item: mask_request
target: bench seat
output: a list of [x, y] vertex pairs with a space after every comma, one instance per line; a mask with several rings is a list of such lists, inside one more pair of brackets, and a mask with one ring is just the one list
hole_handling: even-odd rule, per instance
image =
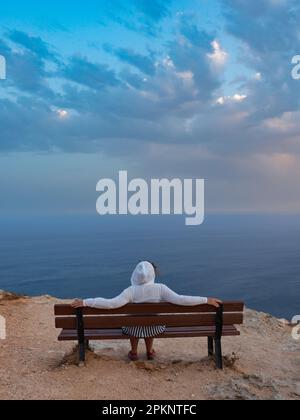
[[[166, 338], [199, 337], [207, 337], [209, 336], [214, 337], [216, 333], [216, 327], [170, 327], [166, 328], [166, 332], [156, 337], [160, 339]], [[95, 329], [91, 330], [85, 330], [85, 338], [88, 340], [128, 340], [128, 336], [124, 335], [121, 329]], [[67, 330], [63, 329], [60, 334], [58, 338], [59, 341], [75, 341], [78, 339], [78, 335], [77, 330]], [[222, 335], [223, 337], [234, 336], [239, 336], [240, 332], [236, 328], [235, 326], [224, 326]]]

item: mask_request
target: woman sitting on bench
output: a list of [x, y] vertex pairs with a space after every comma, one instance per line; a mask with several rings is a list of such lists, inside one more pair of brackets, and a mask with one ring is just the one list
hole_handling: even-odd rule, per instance
[[[131, 282], [132, 286], [127, 289], [119, 296], [113, 299], [105, 299], [101, 298], [82, 300], [76, 300], [71, 304], [75, 308], [88, 307], [100, 309], [118, 309], [130, 303], [168, 303], [185, 306], [195, 306], [205, 304], [211, 305], [218, 308], [222, 302], [218, 299], [212, 298], [181, 296], [177, 294], [164, 285], [155, 283], [155, 278], [158, 273], [158, 269], [155, 264], [146, 261], [138, 264], [132, 275]], [[122, 332], [130, 337], [132, 350], [130, 351], [128, 356], [131, 361], [138, 361], [138, 345], [140, 339], [144, 339], [146, 344], [147, 354], [148, 360], [154, 360], [156, 354], [153, 348], [154, 338], [165, 332], [166, 326], [145, 326], [143, 327], [124, 327]]]

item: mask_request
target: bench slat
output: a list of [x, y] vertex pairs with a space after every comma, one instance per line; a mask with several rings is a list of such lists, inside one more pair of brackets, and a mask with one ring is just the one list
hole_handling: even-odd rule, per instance
[[[191, 327], [187, 328], [179, 327], [170, 327], [172, 328], [167, 328], [166, 332], [156, 338], [162, 339], [163, 338], [200, 337], [215, 336], [215, 327]], [[127, 336], [123, 334], [121, 329], [97, 329], [93, 330], [85, 330], [85, 338], [88, 340], [128, 340]], [[61, 341], [75, 341], [78, 339], [76, 330], [63, 330], [60, 334], [58, 340]], [[240, 332], [233, 326], [225, 326], [223, 330], [223, 336], [239, 336]]]
[[[198, 315], [194, 314], [182, 314], [178, 315], [174, 315], [144, 316], [84, 316], [84, 324], [86, 329], [103, 328], [117, 328], [135, 326], [150, 326], [165, 325], [169, 327], [176, 327], [183, 326], [181, 327], [194, 326], [215, 326], [215, 314], [202, 314]], [[58, 317], [56, 320], [56, 328], [71, 329], [76, 329], [76, 317]], [[243, 323], [243, 313], [224, 313], [224, 325], [238, 325]]]
[[[152, 314], [175, 313], [215, 313], [215, 308], [208, 305], [191, 306], [193, 307], [180, 306], [164, 303], [159, 303], [157, 304], [130, 304], [118, 309], [110, 310], [109, 314], [115, 315], [120, 314], [128, 315], [143, 314]], [[64, 305], [55, 305], [55, 316], [62, 316], [75, 315], [77, 311], [69, 305], [62, 304]], [[243, 312], [244, 308], [244, 302], [234, 302], [224, 302], [224, 312]], [[83, 308], [84, 315], [106, 315], [108, 311], [106, 310], [87, 308]]]

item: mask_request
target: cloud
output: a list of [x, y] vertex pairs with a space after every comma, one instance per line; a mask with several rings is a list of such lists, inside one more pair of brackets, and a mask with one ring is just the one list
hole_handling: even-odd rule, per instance
[[205, 101], [210, 98], [215, 90], [220, 87], [221, 83], [220, 79], [211, 66], [211, 56], [215, 53], [214, 44], [214, 34], [211, 34], [204, 30], [200, 30], [189, 15], [181, 14], [180, 21], [180, 26], [177, 39], [169, 43], [169, 58], [179, 74], [192, 74], [195, 82], [195, 93], [200, 99]]
[[294, 0], [286, 1], [263, 0], [258, 2], [252, 2], [248, 0], [222, 0], [223, 8], [226, 19], [226, 30], [240, 42], [240, 60], [258, 76], [252, 80], [245, 82], [243, 89], [248, 90], [249, 104], [251, 108], [250, 117], [253, 122], [260, 123], [263, 119], [279, 116], [285, 112], [298, 110], [300, 105], [300, 84], [295, 82], [291, 77], [291, 58], [299, 48], [299, 30], [300, 10], [298, 1]]
[[[0, 51], [8, 60], [8, 80], [1, 84], [0, 115], [1, 136], [0, 152], [37, 152], [52, 156], [66, 152], [71, 160], [81, 153], [80, 160], [89, 169], [90, 155], [101, 153], [100, 165], [111, 166], [111, 172], [125, 164], [131, 173], [148, 176], [197, 176], [207, 178], [210, 184], [208, 202], [210, 208], [218, 208], [221, 201], [223, 209], [252, 209], [258, 206], [262, 209], [283, 208], [300, 208], [299, 199], [296, 195], [300, 163], [300, 83], [291, 79], [291, 57], [298, 53], [300, 9], [296, 1], [246, 0], [221, 0], [226, 36], [217, 29], [207, 29], [194, 15], [182, 12], [171, 22], [163, 38], [151, 39], [151, 51], [144, 34], [157, 35], [162, 22], [177, 11], [173, 9], [170, 15], [170, 3], [123, 1], [116, 0], [106, 7], [112, 7], [112, 19], [141, 35], [135, 47], [119, 37], [119, 27], [111, 38], [107, 38], [106, 53], [93, 50], [94, 56], [88, 54], [59, 56], [45, 40], [19, 31], [9, 31], [0, 43]], [[98, 173], [97, 163], [95, 158], [94, 174]]]
[[105, 51], [110, 53], [117, 57], [121, 61], [131, 65], [147, 75], [153, 76], [155, 74], [156, 68], [153, 55], [147, 56], [140, 54], [136, 53], [134, 50], [126, 48], [114, 48], [107, 44], [104, 47]]
[[282, 1], [268, 0], [261, 0], [258, 2], [252, 2], [249, 0], [221, 0], [223, 4], [224, 12], [227, 19], [227, 28], [229, 32], [245, 41], [252, 49], [258, 52], [268, 54], [273, 51], [281, 52], [293, 49], [298, 46], [298, 42], [297, 17], [299, 14], [299, 6], [297, 0]]
[[133, 4], [137, 9], [138, 10], [144, 14], [144, 16], [153, 21], [159, 21], [168, 16], [169, 12], [169, 8], [172, 3], [172, 0], [150, 0], [152, 1], [144, 0], [133, 0]]
[[10, 49], [8, 45], [7, 46], [7, 42], [3, 41], [5, 40], [0, 38], [0, 48], [1, 54], [5, 54], [6, 56], [10, 51]]
[[16, 30], [12, 30], [7, 32], [7, 37], [16, 44], [24, 48], [28, 51], [34, 54], [40, 58], [40, 59], [44, 59], [53, 61], [57, 61], [57, 54], [53, 52], [48, 44], [39, 37], [30, 36], [30, 35], [22, 31]]
[[213, 65], [215, 66], [216, 70], [219, 70], [223, 68], [226, 63], [228, 59], [228, 55], [229, 55], [222, 47], [219, 41], [215, 40], [212, 43], [213, 50], [214, 50], [209, 56], [212, 61]]
[[[173, 0], [129, 0], [125, 2], [122, 0], [114, 0], [114, 2], [109, 2], [104, 6], [106, 19], [107, 18], [132, 31], [148, 36], [152, 37], [156, 36], [160, 29], [159, 25], [163, 19], [165, 19], [169, 14]], [[103, 20], [100, 21], [103, 25]]]
[[[182, 13], [178, 16], [172, 39], [162, 45], [159, 53], [140, 54], [132, 48], [111, 45], [105, 49], [122, 62], [128, 64], [125, 68], [77, 55], [65, 57], [57, 65], [57, 71], [50, 74], [45, 63], [53, 57], [52, 50], [44, 40], [14, 31], [9, 32], [9, 41], [17, 44], [20, 48], [14, 50], [2, 41], [12, 62], [11, 85], [19, 90], [18, 98], [1, 100], [0, 124], [4, 127], [0, 147], [2, 151], [16, 150], [87, 152], [101, 151], [109, 156], [123, 156], [133, 149], [127, 145], [134, 145], [140, 150], [150, 144], [195, 146], [201, 145], [203, 152], [220, 156], [250, 156], [259, 153], [298, 153], [297, 137], [299, 104], [298, 86], [290, 77], [290, 60], [284, 60], [289, 53], [277, 45], [267, 53], [268, 40], [264, 39], [260, 42], [252, 39], [263, 35], [280, 21], [279, 26], [286, 25], [285, 36], [290, 40], [296, 35], [296, 25], [287, 26], [297, 17], [299, 12], [282, 6], [282, 2], [276, 3], [264, 0], [259, 5], [247, 0], [230, 0], [223, 4], [227, 31], [235, 37], [241, 52], [239, 58], [251, 71], [252, 77], [243, 76], [232, 93], [224, 93], [224, 80], [226, 67], [231, 57], [216, 32], [202, 29], [193, 15]], [[160, 21], [168, 15], [168, 11], [159, 12], [152, 3], [152, 12], [147, 12], [148, 19]], [[54, 76], [59, 80], [59, 90], [51, 80]], [[68, 118], [60, 118], [59, 110], [66, 111]], [[20, 138], [21, 123], [28, 128]], [[259, 20], [249, 19], [248, 15], [259, 16]], [[18, 116], [18, 124], [10, 114]], [[31, 98], [26, 97], [27, 92], [31, 94]], [[132, 2], [131, 7], [139, 7]]]
[[226, 103], [231, 101], [236, 102], [241, 102], [247, 99], [247, 95], [239, 94], [238, 93], [231, 96], [222, 96], [217, 99], [216, 103], [220, 105], [224, 105]]
[[112, 87], [117, 86], [120, 82], [117, 77], [115, 71], [111, 70], [108, 65], [90, 62], [89, 60], [82, 56], [74, 56], [69, 59], [67, 64], [63, 68], [60, 75], [64, 78], [70, 81], [75, 82], [81, 85], [85, 86], [94, 90], [102, 90], [107, 87]]
[[[0, 47], [5, 56], [7, 64], [7, 79], [5, 82], [5, 86], [18, 91], [17, 96], [25, 93], [34, 95], [43, 96], [49, 100], [53, 97], [53, 93], [49, 87], [47, 79], [53, 76], [51, 74], [46, 68], [46, 64], [43, 55], [41, 57], [30, 49], [16, 49], [8, 45], [6, 41], [0, 40]], [[52, 57], [44, 51], [45, 57]]]

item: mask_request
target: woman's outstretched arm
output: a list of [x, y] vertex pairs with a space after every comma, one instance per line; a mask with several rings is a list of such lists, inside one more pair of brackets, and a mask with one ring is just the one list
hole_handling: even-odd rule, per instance
[[97, 309], [117, 309], [122, 307], [130, 303], [131, 303], [132, 299], [131, 288], [130, 288], [128, 289], [127, 289], [123, 292], [117, 297], [112, 299], [96, 298], [97, 299], [76, 300], [70, 305], [74, 308], [76, 308], [89, 307]]
[[194, 306], [206, 304], [214, 306], [218, 308], [222, 302], [220, 300], [213, 298], [197, 297], [189, 296], [185, 296], [179, 295], [164, 285], [162, 285], [162, 300], [165, 302], [171, 303], [176, 305], [185, 306]]

